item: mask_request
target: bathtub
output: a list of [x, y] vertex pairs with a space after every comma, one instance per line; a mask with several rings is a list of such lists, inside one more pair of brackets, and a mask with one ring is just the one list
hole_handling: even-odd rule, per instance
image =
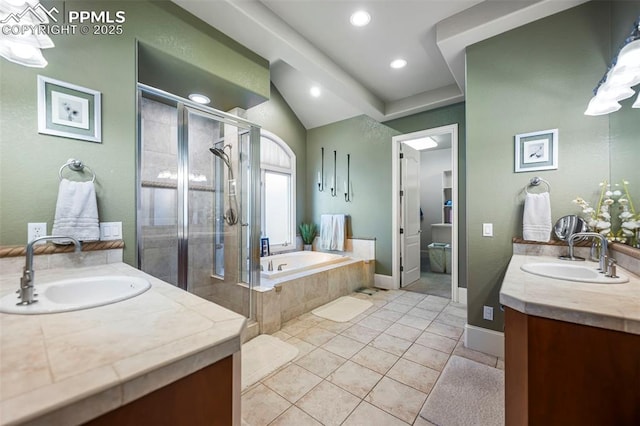
[[[353, 258], [349, 256], [311, 251], [302, 251], [270, 256], [261, 259], [262, 270], [259, 285], [251, 289], [255, 298], [255, 318], [259, 325], [259, 332], [270, 334], [277, 332], [288, 321], [340, 297], [350, 294], [359, 288], [373, 286], [375, 263]], [[268, 271], [268, 261], [272, 262], [274, 271]], [[285, 264], [281, 271], [277, 270], [278, 265]]]
[[[299, 251], [265, 257], [261, 258], [261, 278], [274, 279], [310, 270], [324, 266], [344, 262], [350, 260], [349, 256], [313, 251]], [[273, 266], [273, 271], [268, 271], [268, 265], [271, 261]], [[280, 264], [282, 270], [277, 270]]]

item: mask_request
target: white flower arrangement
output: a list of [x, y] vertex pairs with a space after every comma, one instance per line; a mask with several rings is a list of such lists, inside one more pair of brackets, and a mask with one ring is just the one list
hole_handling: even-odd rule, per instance
[[[611, 190], [610, 185], [606, 180], [600, 183], [601, 190], [599, 200], [596, 208], [591, 207], [588, 202], [581, 197], [577, 197], [572, 201], [581, 207], [583, 216], [589, 227], [592, 231], [597, 232], [607, 237], [610, 242], [615, 242], [628, 243], [635, 246], [638, 242], [637, 240], [640, 227], [640, 216], [636, 214], [628, 189], [629, 182], [625, 180], [622, 181], [622, 191], [618, 189]], [[621, 220], [620, 227], [617, 231], [613, 229], [611, 212], [612, 206], [617, 202], [619, 206], [620, 213], [617, 217]], [[615, 187], [621, 186], [616, 183]]]

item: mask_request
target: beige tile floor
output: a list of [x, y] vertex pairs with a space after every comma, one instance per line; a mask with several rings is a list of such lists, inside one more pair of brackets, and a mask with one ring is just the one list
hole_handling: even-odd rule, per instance
[[463, 328], [466, 322], [466, 308], [445, 298], [399, 290], [377, 292], [373, 297], [355, 292], [352, 296], [374, 302], [372, 307], [348, 323], [337, 323], [307, 313], [285, 324], [275, 336], [299, 348], [299, 357], [244, 391], [242, 397], [242, 425], [291, 425], [295, 426], [314, 425], [416, 425], [423, 426], [431, 424], [419, 417], [419, 413], [447, 361], [453, 353], [497, 368], [503, 368], [503, 361], [495, 357], [463, 347]]

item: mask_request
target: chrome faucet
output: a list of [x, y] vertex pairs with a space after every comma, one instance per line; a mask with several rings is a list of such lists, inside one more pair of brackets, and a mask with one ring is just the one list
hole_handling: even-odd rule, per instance
[[23, 274], [20, 281], [20, 286], [18, 291], [20, 300], [16, 305], [27, 305], [38, 302], [34, 297], [34, 278], [35, 272], [33, 268], [34, 244], [39, 241], [46, 240], [66, 240], [72, 242], [75, 246], [75, 252], [80, 252], [82, 247], [81, 242], [72, 237], [62, 236], [43, 236], [34, 239], [28, 243], [26, 247], [25, 266], [23, 270]]
[[559, 258], [566, 260], [584, 260], [583, 258], [575, 257], [574, 254], [574, 243], [575, 239], [582, 237], [593, 238], [599, 238], [601, 242], [601, 246], [602, 248], [598, 259], [599, 263], [599, 268], [601, 272], [606, 273], [607, 269], [608, 251], [608, 242], [605, 236], [599, 233], [591, 232], [576, 232], [578, 233], [571, 234], [568, 239], [569, 251], [569, 255], [566, 257], [562, 256]]
[[270, 260], [268, 262], [268, 271], [273, 271], [273, 262], [274, 261]]
[[286, 264], [279, 264], [277, 268], [278, 271], [282, 271], [283, 270], [282, 267], [288, 265]]

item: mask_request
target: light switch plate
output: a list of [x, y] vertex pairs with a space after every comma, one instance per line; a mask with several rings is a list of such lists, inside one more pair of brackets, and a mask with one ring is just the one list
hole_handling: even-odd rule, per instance
[[492, 237], [493, 235], [493, 224], [491, 223], [483, 223], [482, 228], [482, 235], [485, 237]]
[[493, 307], [488, 306], [484, 305], [483, 308], [483, 319], [491, 321], [493, 321]]
[[100, 240], [103, 241], [114, 240], [118, 240], [122, 239], [122, 222], [100, 222]]

